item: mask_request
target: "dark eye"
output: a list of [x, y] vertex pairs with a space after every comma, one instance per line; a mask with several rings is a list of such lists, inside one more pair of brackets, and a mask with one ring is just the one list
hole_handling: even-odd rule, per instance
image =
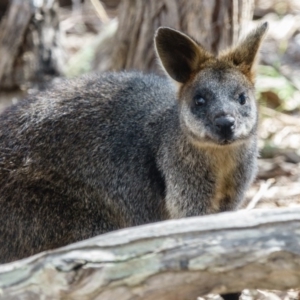
[[196, 96], [194, 97], [194, 101], [196, 105], [197, 106], [201, 106], [205, 104], [206, 102], [204, 98], [200, 96]]
[[241, 105], [244, 105], [246, 102], [246, 97], [245, 93], [241, 93], [239, 96], [238, 100]]

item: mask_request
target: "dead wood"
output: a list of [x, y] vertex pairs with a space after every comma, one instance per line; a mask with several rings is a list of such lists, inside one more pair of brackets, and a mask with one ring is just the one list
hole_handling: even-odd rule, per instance
[[43, 0], [39, 1], [29, 0], [10, 0], [7, 10], [4, 16], [1, 20], [0, 27], [0, 89], [11, 89], [27, 87], [33, 83], [43, 83], [53, 76], [61, 74], [60, 73], [63, 62], [61, 43], [61, 33], [59, 29], [59, 23], [57, 11], [58, 9], [57, 1], [53, 0]]
[[180, 30], [192, 36], [209, 50], [216, 53], [220, 50], [232, 45], [236, 43], [242, 31], [246, 29], [253, 13], [254, 0], [239, 1], [231, 0], [227, 1], [169, 0], [152, 1], [128, 0], [122, 0], [118, 8], [118, 18], [119, 24], [117, 32], [111, 40], [110, 44], [110, 51], [103, 51], [101, 47], [107, 48], [107, 40], [98, 46], [95, 62], [99, 71], [113, 70], [134, 69], [149, 72], [161, 72], [154, 52], [153, 37], [155, 32], [159, 26], [165, 26]]
[[300, 208], [259, 210], [233, 212], [194, 218], [174, 220], [117, 231], [74, 244], [60, 249], [39, 254], [27, 259], [0, 266], [0, 299], [80, 299], [123, 300], [136, 299], [150, 300], [154, 299], [173, 300], [195, 299], [199, 296], [210, 292], [219, 293], [240, 291], [244, 288], [284, 290], [300, 286]]

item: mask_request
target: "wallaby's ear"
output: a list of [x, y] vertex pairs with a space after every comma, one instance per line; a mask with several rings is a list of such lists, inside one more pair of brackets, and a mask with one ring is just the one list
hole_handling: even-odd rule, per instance
[[261, 42], [265, 34], [269, 23], [265, 22], [253, 31], [249, 33], [243, 41], [238, 44], [235, 48], [224, 54], [221, 54], [220, 59], [223, 60], [229, 61], [237, 67], [253, 82], [254, 76], [254, 68], [258, 51], [260, 47]]
[[180, 83], [185, 83], [191, 78], [192, 74], [198, 70], [203, 62], [213, 56], [205, 50], [192, 39], [186, 35], [176, 30], [169, 28], [164, 27], [160, 27], [157, 31], [155, 37], [155, 45], [157, 54], [164, 68], [168, 75], [176, 81]]

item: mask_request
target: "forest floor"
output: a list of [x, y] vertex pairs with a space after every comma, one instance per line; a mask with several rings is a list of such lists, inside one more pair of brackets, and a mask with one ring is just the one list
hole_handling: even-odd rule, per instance
[[300, 3], [295, 1], [286, 1], [284, 7], [280, 1], [261, 1], [264, 6], [256, 6], [256, 16], [269, 21], [270, 27], [266, 41], [263, 45], [261, 58], [262, 62], [257, 79], [257, 89], [260, 102], [260, 110], [261, 114], [259, 132], [259, 143], [260, 149], [259, 170], [257, 179], [247, 195], [248, 205], [259, 208], [266, 207], [283, 207], [300, 205], [300, 80]]

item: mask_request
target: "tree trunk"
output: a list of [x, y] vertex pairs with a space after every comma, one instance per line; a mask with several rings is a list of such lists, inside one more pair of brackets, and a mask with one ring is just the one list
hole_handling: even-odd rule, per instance
[[99, 70], [103, 71], [108, 69], [112, 70], [133, 69], [145, 71], [152, 71], [156, 72], [160, 70], [155, 57], [153, 42], [153, 38], [156, 30], [159, 26], [165, 26], [180, 30], [190, 35], [214, 53], [231, 45], [236, 43], [240, 34], [245, 28], [252, 17], [253, 13], [253, 4], [254, 0], [214, 0], [210, 1], [190, 0], [124, 0], [120, 2], [118, 18], [119, 22], [118, 31], [111, 42], [109, 51], [107, 51], [107, 41], [105, 51], [100, 50], [102, 46], [97, 50], [98, 54], [96, 60]]
[[42, 253], [27, 259], [0, 266], [0, 299], [60, 299], [85, 300], [89, 299], [114, 300], [196, 300], [197, 296], [213, 292], [218, 293], [234, 292], [247, 288], [254, 288], [283, 290], [300, 286], [300, 208], [289, 208], [287, 209], [276, 209], [233, 212], [207, 216], [167, 221], [118, 231], [106, 234], [56, 250]]
[[58, 15], [57, 14], [58, 6], [56, 0], [43, 0], [39, 1], [31, 0], [10, 0], [6, 13], [1, 20], [0, 27], [0, 89], [13, 89], [17, 88], [28, 87], [28, 83], [43, 83], [53, 76], [60, 74], [63, 56], [60, 45], [60, 35]]

